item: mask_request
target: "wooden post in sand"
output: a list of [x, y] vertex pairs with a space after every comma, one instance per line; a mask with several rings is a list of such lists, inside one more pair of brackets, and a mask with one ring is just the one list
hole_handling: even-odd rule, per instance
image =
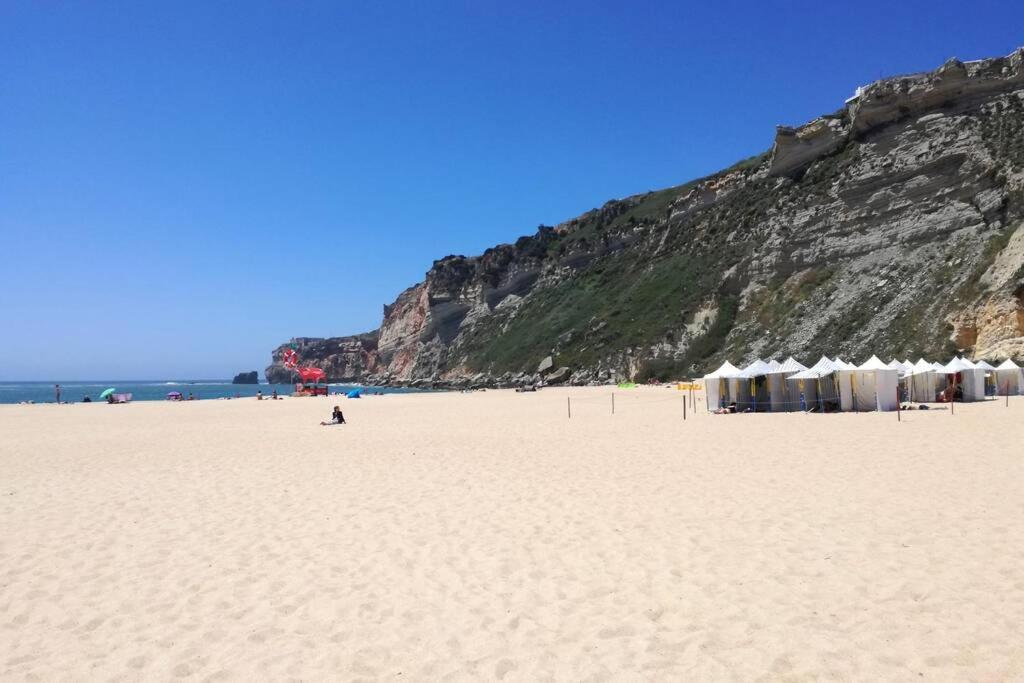
[[567, 396], [567, 409], [568, 419], [571, 419], [571, 398]]
[[1007, 381], [1004, 385], [1004, 394], [1006, 403], [1006, 407], [1008, 407], [1008, 388], [1009, 382], [1007, 379]]
[[899, 393], [899, 389], [897, 387], [897, 410], [898, 422], [901, 422], [901, 406]]
[[614, 392], [612, 392], [611, 397], [611, 412], [614, 416], [615, 412], [615, 403]]
[[687, 408], [687, 403], [686, 398], [684, 395], [683, 408], [683, 419], [685, 422], [686, 418]]

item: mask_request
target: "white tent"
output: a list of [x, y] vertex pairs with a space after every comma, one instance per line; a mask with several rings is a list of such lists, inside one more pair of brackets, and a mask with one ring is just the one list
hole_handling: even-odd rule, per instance
[[946, 376], [948, 389], [944, 392], [947, 401], [951, 398], [963, 401], [977, 401], [984, 400], [985, 396], [984, 383], [985, 373], [983, 369], [977, 368], [968, 360], [960, 358], [954, 358], [943, 367], [940, 373]]
[[994, 371], [998, 385], [998, 391], [1001, 393], [1007, 393], [1011, 395], [1024, 395], [1024, 371], [1010, 359], [1008, 359], [996, 367]]
[[768, 377], [774, 368], [769, 362], [758, 359], [742, 369], [738, 380], [739, 390], [736, 398], [739, 411], [751, 410], [756, 412], [770, 409], [771, 401], [768, 384]]
[[899, 360], [894, 359], [887, 364], [887, 368], [893, 369], [901, 373], [904, 371], [903, 365]]
[[985, 374], [984, 379], [985, 396], [994, 396], [997, 392], [997, 379], [995, 373], [995, 367], [983, 360], [972, 362], [975, 368], [984, 370]]
[[791, 356], [781, 363], [772, 360], [769, 364], [773, 368], [768, 374], [768, 389], [772, 412], [792, 411], [800, 409], [798, 393], [793, 393], [789, 384], [784, 380], [788, 377], [798, 372], [808, 370]]
[[876, 356], [872, 357], [853, 372], [852, 381], [855, 405], [855, 410], [870, 410], [888, 411], [898, 409], [898, 385], [900, 370], [887, 365]]
[[716, 371], [703, 376], [706, 395], [706, 406], [708, 410], [713, 410], [723, 406], [723, 401], [731, 395], [735, 401], [735, 389], [731, 393], [729, 383], [739, 377], [741, 371], [726, 360]]
[[834, 412], [842, 409], [842, 394], [841, 387], [844, 380], [848, 391], [849, 383], [848, 373], [835, 362], [823, 356], [810, 368], [790, 375], [786, 378], [790, 393], [796, 395], [803, 409], [819, 412]]
[[935, 402], [937, 394], [937, 374], [933, 364], [928, 362], [921, 358], [913, 367], [907, 378], [908, 383], [909, 400], [916, 402]]

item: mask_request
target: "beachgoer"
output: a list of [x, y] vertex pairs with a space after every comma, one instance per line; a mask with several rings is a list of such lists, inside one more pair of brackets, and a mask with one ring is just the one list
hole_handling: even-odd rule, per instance
[[92, 402], [91, 398], [87, 395], [83, 397], [83, 403], [87, 403]]
[[257, 395], [257, 400], [263, 400], [262, 390], [258, 390]]
[[727, 406], [719, 409], [715, 411], [714, 410], [715, 414], [733, 414], [737, 412], [737, 403], [734, 401]]
[[194, 397], [192, 393], [190, 391], [187, 400], [191, 401], [194, 400]]
[[59, 404], [61, 403], [61, 388], [59, 384], [56, 384], [55, 387], [56, 403]]
[[334, 406], [330, 422], [321, 422], [321, 426], [325, 426], [337, 424], [346, 424], [346, 422], [342, 412], [339, 406]]
[[274, 400], [278, 400], [279, 396], [276, 388], [274, 388], [272, 392], [272, 399]]

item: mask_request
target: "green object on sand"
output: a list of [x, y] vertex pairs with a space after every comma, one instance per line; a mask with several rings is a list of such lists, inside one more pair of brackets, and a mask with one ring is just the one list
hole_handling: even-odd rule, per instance
[[636, 388], [636, 384], [632, 382], [623, 382], [618, 384], [618, 388], [625, 389], [631, 389]]
[[115, 388], [111, 387], [104, 390], [99, 396], [102, 399], [106, 398], [115, 392]]

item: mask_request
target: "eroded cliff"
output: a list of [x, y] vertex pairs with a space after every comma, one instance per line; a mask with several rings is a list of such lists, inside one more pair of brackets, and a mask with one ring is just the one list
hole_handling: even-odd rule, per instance
[[[435, 262], [423, 282], [406, 290], [388, 307], [378, 332], [356, 337], [299, 341], [303, 357], [323, 366], [333, 380], [417, 383], [511, 383], [532, 379], [541, 361], [551, 356], [553, 368], [568, 367], [574, 382], [604, 381], [618, 377], [679, 376], [698, 373], [726, 356], [735, 361], [792, 354], [809, 360], [823, 353], [847, 356], [945, 356], [961, 348], [977, 357], [1024, 356], [1024, 49], [1007, 57], [966, 63], [951, 60], [934, 72], [884, 80], [859, 89], [842, 110], [797, 128], [779, 127], [772, 150], [713, 176], [676, 187], [614, 201], [567, 222], [472, 257], [450, 256]], [[280, 377], [279, 348], [266, 376]]]

